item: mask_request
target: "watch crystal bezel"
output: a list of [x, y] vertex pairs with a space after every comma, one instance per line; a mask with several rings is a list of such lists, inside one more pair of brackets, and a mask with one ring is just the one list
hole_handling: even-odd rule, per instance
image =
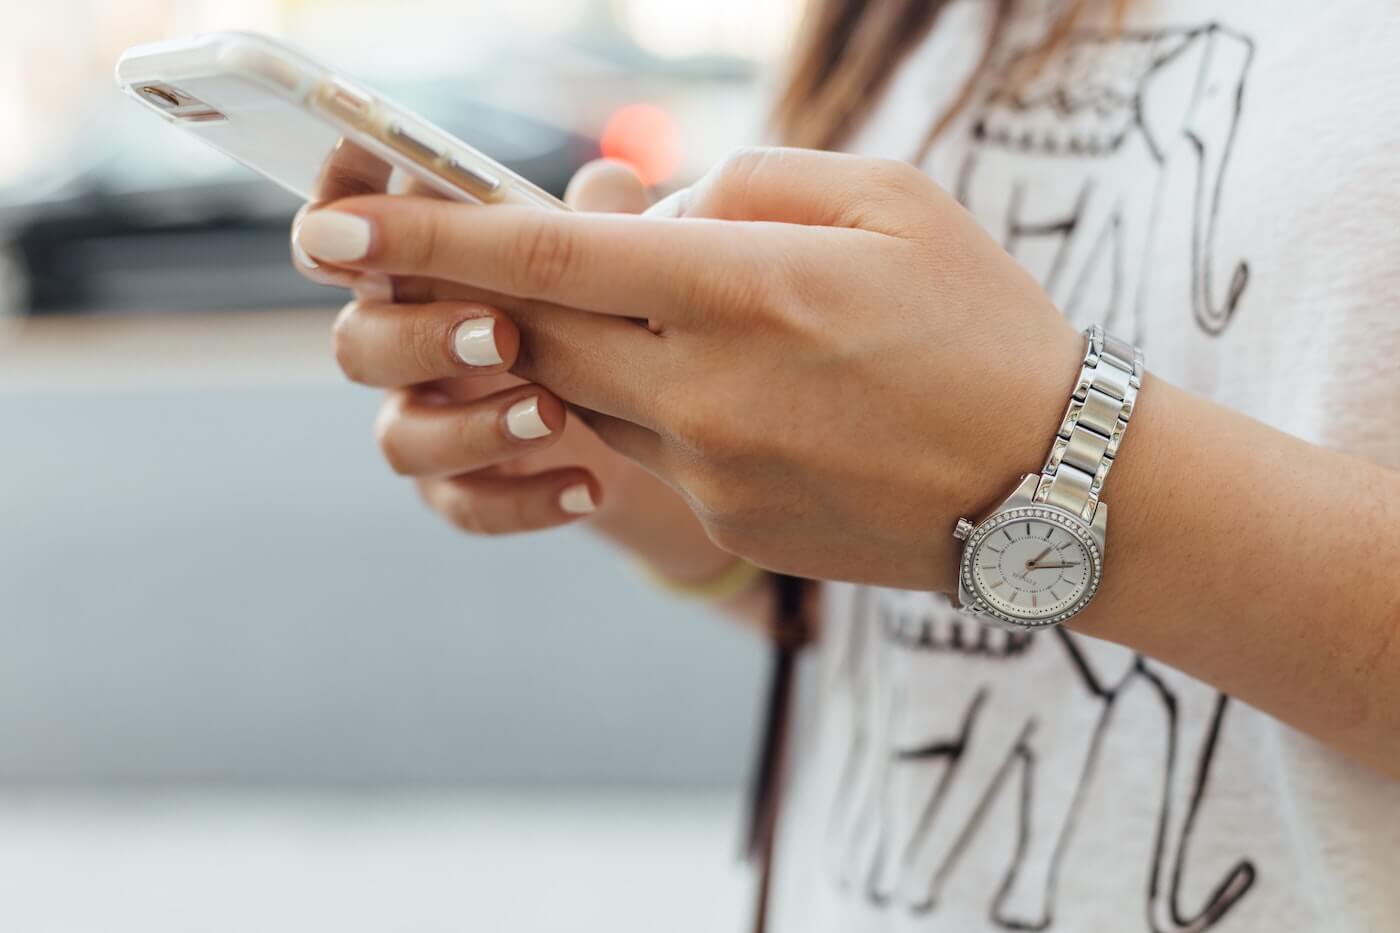
[[[963, 546], [959, 571], [964, 587], [975, 599], [972, 610], [1011, 625], [1027, 629], [1037, 629], [1055, 626], [1078, 614], [1097, 592], [1102, 574], [1102, 552], [1093, 535], [1090, 526], [1069, 512], [1050, 506], [1016, 507], [997, 512], [975, 527]], [[1091, 567], [1090, 579], [1083, 592], [1069, 607], [1054, 615], [1041, 618], [1012, 615], [994, 606], [977, 583], [973, 564], [980, 542], [1007, 525], [1028, 519], [1054, 523], [1075, 537], [1089, 556]]]

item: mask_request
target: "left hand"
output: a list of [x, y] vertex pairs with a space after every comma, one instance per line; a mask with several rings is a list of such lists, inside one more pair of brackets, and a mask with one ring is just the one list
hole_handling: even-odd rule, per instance
[[[682, 491], [716, 543], [769, 568], [810, 577], [944, 591], [954, 589], [958, 546], [950, 533], [958, 515], [975, 515], [999, 501], [1021, 474], [1039, 470], [1082, 359], [1083, 341], [1036, 283], [954, 200], [917, 170], [903, 163], [795, 150], [750, 150], [737, 154], [696, 184], [641, 217], [559, 213], [507, 206], [480, 207], [414, 197], [350, 197], [307, 215], [300, 244], [319, 260], [352, 270], [446, 279], [504, 297], [497, 304], [521, 328], [522, 348], [514, 371], [580, 407], [603, 440]], [[413, 354], [415, 307], [398, 308], [403, 338], [389, 343]]]

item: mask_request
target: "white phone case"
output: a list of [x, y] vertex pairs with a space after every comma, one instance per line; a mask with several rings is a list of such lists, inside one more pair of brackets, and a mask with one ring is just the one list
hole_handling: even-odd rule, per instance
[[279, 41], [253, 34], [226, 32], [137, 46], [123, 53], [116, 67], [116, 80], [128, 94], [153, 111], [308, 201], [323, 201], [352, 194], [412, 189], [460, 200], [484, 203], [515, 203], [566, 210], [564, 203], [466, 144], [377, 95], [338, 76]]

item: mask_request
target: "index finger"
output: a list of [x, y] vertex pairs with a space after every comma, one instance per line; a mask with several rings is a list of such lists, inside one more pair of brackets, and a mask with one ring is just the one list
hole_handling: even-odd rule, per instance
[[[351, 288], [363, 283], [361, 277], [332, 267], [324, 267], [307, 254], [300, 244], [300, 229], [306, 213], [317, 205], [355, 195], [388, 192], [394, 169], [387, 162], [348, 139], [342, 137], [331, 149], [318, 169], [311, 194], [311, 201], [297, 212], [292, 222], [290, 244], [295, 268], [305, 277], [318, 284]], [[385, 281], [379, 285], [377, 294], [386, 299], [392, 294], [392, 286]]]
[[684, 321], [706, 307], [733, 300], [733, 284], [771, 275], [775, 264], [764, 261], [752, 227], [773, 225], [708, 220], [559, 212], [509, 205], [482, 206], [409, 197], [368, 196], [347, 199], [308, 214], [301, 227], [301, 246], [314, 256], [347, 267], [372, 269], [395, 275], [417, 275], [445, 279], [492, 291], [607, 314]]

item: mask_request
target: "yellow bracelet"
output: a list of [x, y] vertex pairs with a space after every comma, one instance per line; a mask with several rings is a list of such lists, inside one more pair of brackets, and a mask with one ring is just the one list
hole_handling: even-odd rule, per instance
[[695, 582], [679, 581], [662, 574], [644, 563], [641, 567], [647, 576], [656, 586], [670, 593], [688, 598], [718, 602], [722, 602], [737, 596], [749, 589], [767, 571], [743, 558], [736, 558], [710, 578]]

